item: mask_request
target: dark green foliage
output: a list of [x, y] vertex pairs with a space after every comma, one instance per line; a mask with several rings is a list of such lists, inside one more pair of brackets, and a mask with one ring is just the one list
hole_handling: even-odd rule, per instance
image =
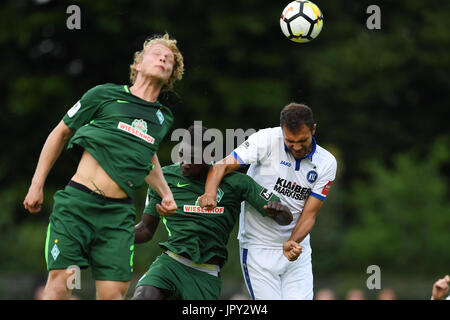
[[[366, 9], [373, 1], [316, 1], [325, 16], [324, 27], [318, 38], [307, 44], [296, 44], [285, 38], [279, 27], [279, 16], [287, 2], [246, 0], [242, 1], [87, 1], [21, 1], [4, 2], [0, 12], [1, 82], [0, 108], [1, 112], [0, 213], [0, 273], [45, 272], [43, 252], [46, 227], [55, 191], [63, 187], [75, 172], [76, 164], [64, 153], [56, 163], [47, 180], [43, 212], [33, 216], [24, 211], [22, 204], [45, 139], [67, 110], [92, 86], [107, 82], [128, 83], [128, 68], [134, 52], [140, 50], [145, 37], [166, 32], [177, 39], [185, 60], [186, 73], [183, 80], [175, 85], [175, 92], [164, 95], [161, 100], [171, 106], [175, 116], [174, 128], [187, 128], [195, 120], [202, 120], [204, 126], [220, 129], [224, 134], [226, 128], [258, 129], [278, 125], [280, 108], [292, 101], [305, 103], [312, 107], [318, 127], [316, 135], [319, 143], [334, 153], [338, 160], [338, 177], [319, 216], [312, 235], [313, 265], [318, 276], [347, 272], [361, 274], [369, 264], [376, 264], [390, 272], [425, 274], [449, 272], [449, 153], [448, 106], [450, 86], [450, 10], [448, 1], [421, 1], [417, 0], [385, 1], [381, 3], [381, 30], [370, 31], [366, 27]], [[159, 251], [155, 241], [136, 249], [136, 273], [143, 273]], [[66, 7], [76, 3], [81, 9], [81, 30], [67, 30]], [[174, 144], [168, 135], [159, 152], [162, 165], [171, 164], [170, 153]], [[235, 235], [230, 238], [230, 263], [239, 263]], [[224, 270], [231, 282], [241, 278], [239, 268], [234, 265]], [[143, 208], [145, 189], [135, 199], [139, 219]], [[157, 239], [166, 236], [161, 225]]]

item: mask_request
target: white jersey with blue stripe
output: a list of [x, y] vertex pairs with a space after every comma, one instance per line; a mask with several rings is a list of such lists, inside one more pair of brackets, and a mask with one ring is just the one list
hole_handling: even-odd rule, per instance
[[[280, 226], [273, 219], [261, 216], [249, 203], [243, 202], [241, 208], [238, 239], [242, 248], [258, 247], [273, 248], [279, 248], [290, 236], [302, 212], [305, 203], [310, 195], [324, 201], [335, 178], [337, 166], [335, 157], [325, 149], [319, 146], [313, 136], [313, 148], [311, 153], [301, 159], [295, 159], [285, 145], [281, 127], [261, 129], [252, 135], [243, 143], [232, 152], [233, 156], [243, 165], [250, 164], [247, 174], [264, 187], [263, 193], [268, 197], [274, 192], [280, 198], [282, 203], [290, 209], [293, 215], [293, 220], [291, 224], [286, 226]], [[304, 246], [309, 246], [309, 234], [300, 244]]]

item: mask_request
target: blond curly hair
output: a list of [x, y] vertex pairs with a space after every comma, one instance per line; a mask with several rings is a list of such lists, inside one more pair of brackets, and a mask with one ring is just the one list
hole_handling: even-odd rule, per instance
[[177, 46], [177, 41], [174, 39], [170, 39], [169, 33], [166, 33], [162, 36], [154, 36], [146, 40], [143, 45], [143, 49], [134, 53], [134, 58], [133, 62], [130, 66], [130, 83], [133, 85], [135, 82], [138, 72], [136, 69], [136, 64], [141, 61], [146, 49], [153, 45], [157, 44], [161, 44], [167, 47], [173, 52], [174, 56], [174, 64], [173, 68], [172, 73], [167, 83], [162, 87], [161, 92], [173, 90], [173, 85], [176, 80], [181, 80], [184, 73], [184, 66], [183, 57]]

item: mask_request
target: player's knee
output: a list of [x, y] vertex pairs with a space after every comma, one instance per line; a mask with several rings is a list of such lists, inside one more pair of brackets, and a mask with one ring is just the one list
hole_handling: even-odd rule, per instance
[[68, 288], [67, 284], [68, 274], [62, 269], [60, 270], [51, 270], [49, 273], [48, 279], [45, 287], [43, 295], [43, 299], [62, 299], [70, 297], [71, 290]]
[[134, 296], [133, 294], [132, 300], [162, 300], [164, 299], [164, 295], [162, 291], [158, 288], [148, 285], [142, 285], [144, 286], [139, 286], [135, 291]]
[[96, 286], [97, 284], [97, 300], [123, 300], [128, 290], [129, 282], [109, 281], [97, 281]]
[[125, 295], [124, 293], [119, 290], [113, 290], [115, 291], [103, 292], [97, 292], [97, 300], [123, 300]]

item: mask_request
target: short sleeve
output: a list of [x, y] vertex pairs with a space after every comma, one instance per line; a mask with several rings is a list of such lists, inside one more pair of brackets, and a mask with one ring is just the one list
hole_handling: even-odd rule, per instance
[[157, 217], [161, 217], [160, 216], [156, 209], [156, 204], [161, 202], [161, 198], [160, 197], [154, 190], [149, 187], [148, 189], [145, 206], [143, 213]]
[[75, 103], [68, 111], [63, 118], [64, 123], [71, 129], [75, 131], [76, 130], [84, 125], [88, 124], [93, 118], [101, 102], [104, 100], [102, 96], [103, 92], [102, 86], [97, 86], [87, 91], [80, 100]]
[[253, 134], [245, 141], [232, 152], [232, 154], [238, 161], [241, 165], [245, 166], [245, 165], [259, 162], [268, 156], [271, 150], [272, 138], [270, 134], [270, 129], [263, 129]]
[[241, 198], [240, 200], [243, 201], [244, 200], [251, 204], [254, 208], [264, 216], [266, 216], [266, 211], [265, 213], [264, 206], [270, 201], [276, 202], [280, 200], [278, 196], [266, 189], [255, 181], [249, 176], [241, 173], [234, 173], [225, 178], [227, 182], [231, 186]]
[[310, 195], [315, 197], [321, 200], [325, 200], [327, 196], [333, 182], [335, 180], [337, 168], [337, 163], [335, 159], [333, 159], [323, 172], [319, 175], [318, 179], [311, 191]]

